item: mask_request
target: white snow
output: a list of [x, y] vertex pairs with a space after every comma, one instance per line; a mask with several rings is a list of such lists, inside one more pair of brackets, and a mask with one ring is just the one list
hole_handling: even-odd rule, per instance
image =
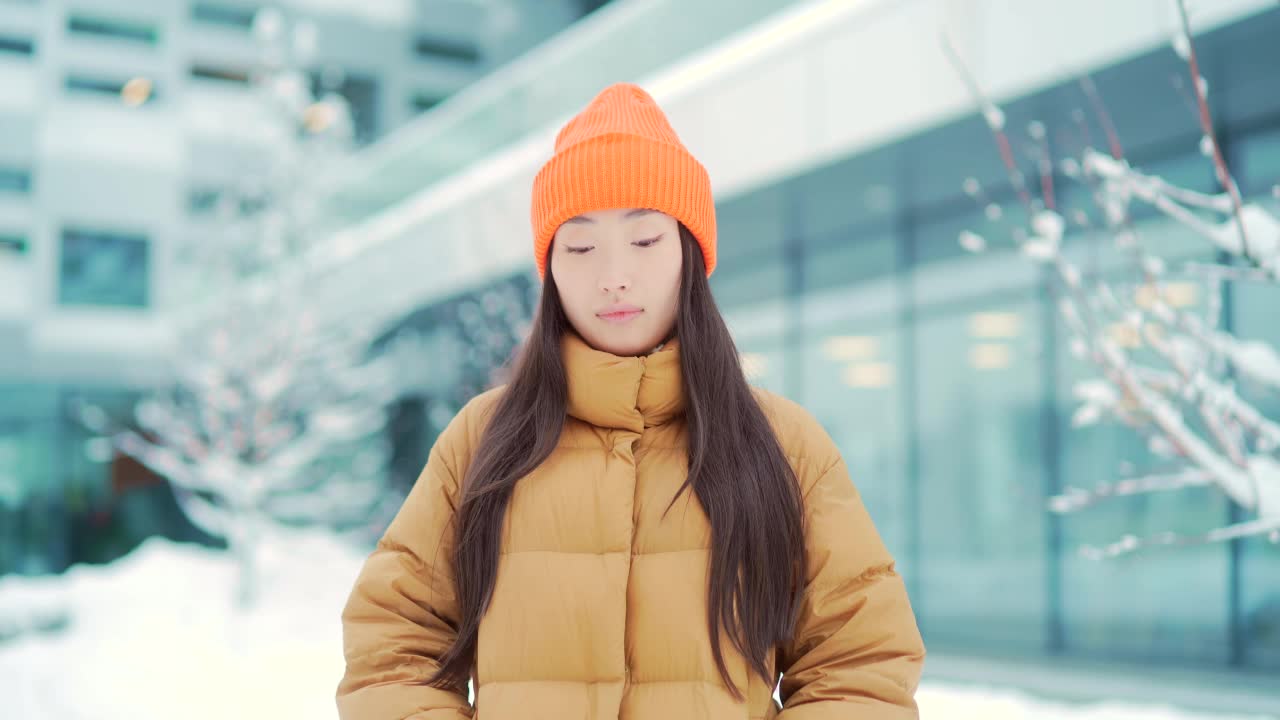
[[1061, 215], [1053, 211], [1044, 210], [1037, 213], [1032, 219], [1031, 225], [1035, 234], [1020, 245], [1023, 256], [1038, 262], [1049, 262], [1058, 257], [1060, 245], [1065, 227], [1065, 222]]
[[[0, 646], [0, 696], [5, 702], [4, 717], [26, 720], [204, 720], [225, 719], [316, 720], [336, 717], [333, 695], [343, 670], [340, 612], [365, 555], [330, 536], [298, 532], [275, 535], [262, 545], [266, 583], [258, 605], [250, 611], [235, 611], [236, 562], [225, 553], [153, 538], [121, 560], [109, 566], [77, 566], [61, 577], [46, 578], [0, 577], [0, 618], [29, 618], [38, 623], [65, 612], [71, 623], [64, 631], [32, 632]], [[1232, 720], [1229, 716], [1192, 714], [1165, 707], [1146, 707], [1103, 700], [1086, 706], [1052, 702], [1001, 687], [974, 687], [926, 682], [917, 695], [923, 719], [947, 720]]]
[[266, 579], [260, 603], [250, 611], [237, 612], [234, 595], [238, 566], [229, 554], [152, 538], [121, 560], [109, 566], [77, 566], [58, 578], [0, 578], [0, 616], [55, 615], [62, 610], [71, 625], [62, 633], [29, 633], [0, 647], [0, 694], [7, 708], [3, 717], [35, 720], [203, 718], [334, 718], [333, 692], [343, 670], [340, 611], [363, 560], [363, 555], [328, 536], [297, 532], [263, 544], [260, 558]]
[[984, 118], [989, 127], [993, 130], [1003, 130], [1005, 123], [1005, 116], [1002, 110], [993, 104], [988, 104], [983, 110]]
[[1240, 234], [1240, 223], [1233, 216], [1220, 224], [1213, 236], [1214, 241], [1223, 249], [1234, 254], [1244, 254], [1257, 261], [1263, 268], [1280, 270], [1280, 265], [1276, 264], [1280, 257], [1280, 220], [1258, 205], [1252, 203], [1242, 206], [1240, 217], [1244, 224], [1245, 237], [1242, 241]]
[[[1246, 716], [1196, 714], [1169, 707], [1140, 705], [1126, 702], [1101, 700], [1093, 704], [1079, 705], [1043, 700], [1019, 691], [996, 687], [965, 687], [943, 684], [924, 684], [916, 695], [922, 720], [1246, 720]], [[1267, 720], [1261, 717], [1253, 717], [1248, 720]]]
[[1185, 32], [1179, 31], [1173, 37], [1172, 44], [1175, 51], [1182, 59], [1187, 60], [1190, 58], [1191, 50], [1190, 40], [1188, 36]]
[[1032, 219], [1032, 227], [1037, 235], [1049, 238], [1060, 240], [1066, 224], [1060, 214], [1050, 210], [1045, 210], [1037, 213]]
[[971, 231], [965, 230], [960, 233], [958, 240], [961, 247], [967, 251], [973, 253], [982, 253], [986, 248], [986, 243], [985, 238]]

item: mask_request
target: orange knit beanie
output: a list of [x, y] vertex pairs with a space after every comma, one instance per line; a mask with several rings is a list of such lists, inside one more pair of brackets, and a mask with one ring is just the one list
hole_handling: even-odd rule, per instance
[[534, 255], [539, 275], [545, 277], [547, 255], [552, 239], [561, 224], [578, 215], [597, 210], [629, 208], [653, 209], [668, 214], [684, 224], [700, 242], [708, 277], [716, 265], [716, 233], [715, 212], [709, 177], [704, 167], [683, 146], [662, 110], [645, 90], [631, 83], [617, 83], [601, 91], [583, 111], [569, 121], [557, 135], [554, 155], [541, 169], [534, 180], [532, 198], [532, 221], [534, 237]]

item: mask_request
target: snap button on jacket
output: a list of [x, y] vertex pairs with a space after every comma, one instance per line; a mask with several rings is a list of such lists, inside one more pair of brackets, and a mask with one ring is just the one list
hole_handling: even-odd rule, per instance
[[453, 638], [459, 614], [452, 583], [453, 513], [471, 457], [502, 387], [478, 396], [463, 409], [435, 442], [425, 469], [359, 575], [342, 616], [346, 670], [336, 693], [342, 720], [761, 720], [902, 720], [919, 717], [913, 697], [926, 653], [901, 579], [860, 499], [833, 441], [808, 411], [772, 393], [755, 391], [802, 486], [808, 554], [807, 583], [795, 637], [766, 660], [773, 678], [781, 674], [781, 710], [773, 698], [774, 686], [755, 675], [726, 638], [721, 641], [727, 665], [746, 702], [735, 701], [714, 666], [706, 617], [711, 528], [694, 494], [687, 490], [663, 518], [663, 511], [686, 478], [687, 458], [678, 342], [644, 357], [619, 357], [593, 349], [571, 332], [562, 341], [569, 386], [567, 419], [558, 446], [541, 466], [516, 484], [508, 509], [492, 603], [481, 622], [473, 678], [475, 706], [462, 694], [425, 685]]

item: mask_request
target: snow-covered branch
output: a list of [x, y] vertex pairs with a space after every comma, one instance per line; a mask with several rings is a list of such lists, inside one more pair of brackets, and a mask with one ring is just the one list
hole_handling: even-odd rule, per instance
[[1197, 469], [1187, 469], [1177, 473], [1152, 475], [1122, 480], [1112, 484], [1099, 485], [1091, 490], [1068, 487], [1063, 494], [1052, 499], [1050, 503], [1050, 509], [1059, 513], [1071, 512], [1092, 506], [1107, 498], [1181, 489], [1187, 487], [1210, 485], [1214, 479], [1208, 472]]
[[[1153, 492], [1175, 492], [1191, 486], [1213, 486], [1257, 519], [1187, 537], [1170, 532], [1146, 538], [1130, 536], [1104, 547], [1084, 550], [1090, 557], [1110, 557], [1154, 546], [1183, 545], [1264, 535], [1280, 543], [1280, 424], [1236, 392], [1236, 379], [1247, 379], [1268, 391], [1280, 393], [1280, 352], [1262, 341], [1242, 338], [1218, 328], [1226, 282], [1280, 283], [1280, 220], [1260, 202], [1244, 202], [1215, 139], [1203, 80], [1181, 0], [1173, 0], [1183, 22], [1174, 47], [1187, 60], [1203, 135], [1200, 150], [1210, 160], [1224, 192], [1212, 195], [1184, 188], [1129, 166], [1100, 94], [1087, 77], [1080, 84], [1107, 133], [1108, 152], [1085, 146], [1079, 157], [1058, 162], [1067, 178], [1087, 185], [1115, 247], [1132, 258], [1138, 281], [1132, 285], [1085, 274], [1062, 250], [1069, 236], [1066, 219], [1056, 211], [1051, 162], [1045, 162], [1044, 125], [1033, 122], [1027, 131], [1038, 149], [1034, 155], [1043, 198], [1029, 198], [1023, 176], [1013, 156], [1005, 117], [949, 43], [943, 44], [992, 134], [1010, 184], [1029, 213], [1029, 227], [1014, 230], [1019, 252], [1029, 260], [1052, 267], [1060, 284], [1058, 307], [1068, 332], [1072, 354], [1095, 365], [1097, 378], [1078, 384], [1075, 392], [1082, 403], [1070, 420], [1078, 428], [1112, 416], [1145, 437], [1151, 452], [1181, 462], [1181, 469], [1084, 489], [1072, 487], [1050, 501], [1051, 511], [1071, 513], [1117, 497]], [[1206, 241], [1206, 250], [1231, 256], [1235, 265], [1187, 263], [1178, 274], [1201, 279], [1208, 296], [1203, 309], [1176, 298], [1158, 239], [1147, 238], [1132, 217], [1135, 202], [1150, 206]], [[986, 241], [970, 229], [961, 234], [959, 244], [969, 252], [985, 252]], [[973, 178], [965, 181], [965, 192], [976, 197], [981, 190]], [[1097, 231], [1083, 213], [1072, 222]]]

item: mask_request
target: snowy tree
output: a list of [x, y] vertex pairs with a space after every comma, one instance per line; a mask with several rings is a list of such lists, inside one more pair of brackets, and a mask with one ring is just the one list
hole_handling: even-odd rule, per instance
[[182, 243], [183, 287], [200, 289], [182, 300], [198, 302], [257, 276], [281, 274], [282, 261], [295, 259], [316, 239], [331, 229], [322, 224], [314, 187], [319, 176], [338, 167], [354, 148], [355, 127], [350, 104], [337, 90], [343, 81], [341, 70], [326, 67], [312, 73], [318, 40], [315, 25], [305, 20], [290, 24], [284, 12], [269, 7], [257, 12], [252, 29], [259, 46], [258, 62], [250, 73], [252, 110], [242, 113], [240, 125], [231, 132], [249, 152], [229, 153], [236, 159], [234, 184], [218, 194], [213, 208], [219, 237], [215, 243]]
[[[1223, 288], [1229, 283], [1266, 283], [1280, 291], [1280, 221], [1264, 204], [1244, 202], [1216, 140], [1207, 99], [1208, 88], [1200, 69], [1184, 2], [1173, 0], [1180, 23], [1172, 46], [1186, 62], [1199, 125], [1204, 133], [1199, 148], [1211, 164], [1222, 192], [1212, 195], [1186, 189], [1129, 165], [1096, 87], [1087, 76], [1079, 81], [1107, 133], [1107, 151], [1085, 146], [1079, 157], [1051, 158], [1043, 124], [1033, 121], [1028, 129], [1042, 192], [1036, 198], [1017, 163], [1003, 111], [982, 88], [946, 38], [943, 45], [971, 91], [994, 138], [1010, 182], [1029, 218], [1029, 227], [1012, 229], [1022, 256], [1047, 267], [1059, 287], [1058, 309], [1068, 329], [1072, 354], [1092, 364], [1097, 376], [1076, 385], [1075, 394], [1081, 402], [1071, 421], [1076, 428], [1113, 417], [1142, 435], [1152, 453], [1171, 462], [1170, 470], [1100, 485], [1092, 489], [1069, 488], [1049, 501], [1052, 512], [1077, 512], [1113, 497], [1213, 486], [1247, 514], [1248, 520], [1190, 535], [1170, 531], [1143, 537], [1127, 534], [1106, 546], [1080, 548], [1090, 558], [1114, 557], [1152, 546], [1198, 544], [1261, 535], [1280, 544], [1280, 424], [1237, 393], [1236, 381], [1241, 378], [1280, 394], [1280, 352], [1266, 343], [1242, 339], [1220, 328]], [[1071, 224], [1102, 231], [1131, 261], [1131, 282], [1089, 277], [1062, 249]], [[1161, 237], [1145, 235], [1132, 216], [1136, 204], [1148, 205], [1204, 239], [1205, 246], [1230, 259], [1222, 263], [1171, 263], [1161, 256]], [[1084, 215], [1067, 219], [1055, 205], [1052, 177], [1059, 173], [1087, 188], [1103, 222], [1093, 223]], [[1191, 277], [1208, 286], [1210, 302], [1202, 314], [1172, 303], [1174, 279]], [[958, 241], [968, 252], [983, 253], [988, 243], [981, 234], [965, 230]], [[970, 178], [964, 188], [973, 197], [982, 195], [978, 180]]]
[[350, 147], [352, 131], [347, 104], [335, 93], [314, 97], [305, 70], [315, 43], [314, 30], [302, 23], [287, 33], [284, 15], [269, 9], [258, 14], [254, 29], [264, 48], [253, 89], [272, 124], [262, 131], [273, 142], [260, 167], [223, 198], [224, 220], [216, 242], [203, 247], [190, 270], [216, 278], [204, 286], [218, 291], [216, 302], [190, 302], [168, 311], [166, 318], [174, 338], [169, 359], [173, 382], [140, 400], [130, 421], [115, 420], [101, 409], [81, 403], [71, 408], [76, 418], [100, 437], [95, 447], [102, 456], [116, 451], [132, 456], [169, 481], [186, 516], [204, 531], [225, 540], [240, 566], [239, 601], [248, 606], [259, 596], [258, 550], [282, 526], [318, 525], [339, 531], [359, 526], [390, 500], [382, 485], [390, 452], [384, 434], [388, 405], [399, 395], [410, 368], [420, 374], [421, 343], [406, 333], [382, 342], [379, 353], [371, 353], [372, 333], [328, 324], [309, 291], [317, 281], [305, 272], [283, 272], [318, 234], [308, 181]]

